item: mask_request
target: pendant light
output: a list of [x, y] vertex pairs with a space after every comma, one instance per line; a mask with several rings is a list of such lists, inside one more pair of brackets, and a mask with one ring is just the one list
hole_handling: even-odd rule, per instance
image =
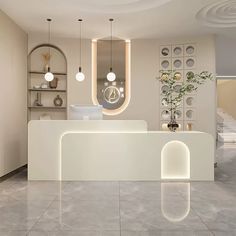
[[85, 76], [82, 72], [81, 61], [82, 49], [81, 45], [82, 41], [81, 34], [82, 22], [83, 20], [81, 19], [77, 20], [80, 22], [80, 60], [79, 71], [76, 75], [76, 80], [80, 82], [82, 82], [85, 78]]
[[48, 23], [48, 43], [49, 63], [48, 70], [44, 77], [46, 81], [50, 82], [51, 81], [54, 79], [54, 75], [51, 73], [50, 68], [50, 56], [51, 58], [50, 51], [50, 36], [51, 38], [50, 32], [51, 34], [50, 24], [52, 20], [51, 19], [47, 19]]
[[112, 52], [112, 48], [113, 50], [112, 46], [112, 42], [113, 44], [112, 39], [112, 24], [114, 20], [115, 19], [109, 19], [111, 27], [111, 31], [110, 46], [110, 71], [107, 75], [107, 80], [112, 82], [113, 81], [116, 79], [116, 76], [112, 69], [112, 61], [113, 63], [112, 58], [113, 60], [112, 55], [113, 57]]

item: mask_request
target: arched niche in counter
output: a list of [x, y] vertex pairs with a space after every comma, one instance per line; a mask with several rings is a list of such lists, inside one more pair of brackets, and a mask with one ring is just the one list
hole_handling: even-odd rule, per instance
[[130, 67], [130, 40], [113, 39], [112, 44], [112, 65], [113, 71], [116, 75], [116, 80], [112, 82], [108, 81], [106, 77], [108, 72], [110, 71], [111, 61], [111, 44], [110, 40], [102, 39], [97, 40], [93, 40], [92, 43], [92, 98], [94, 105], [103, 105], [103, 113], [106, 115], [117, 115], [123, 112], [127, 107], [130, 101], [131, 94], [130, 91], [131, 78]]

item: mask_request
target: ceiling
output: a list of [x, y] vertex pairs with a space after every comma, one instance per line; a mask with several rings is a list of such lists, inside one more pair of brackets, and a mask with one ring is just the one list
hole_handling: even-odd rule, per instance
[[78, 37], [79, 31], [79, 25], [77, 21], [78, 18], [83, 18], [83, 37], [88, 38], [100, 38], [107, 37], [110, 33], [109, 18], [114, 18], [114, 35], [121, 38], [133, 39], [134, 38], [161, 38], [208, 34], [210, 33], [219, 34], [236, 35], [234, 28], [236, 27], [236, 0], [19, 0], [0, 0], [0, 9], [8, 15], [28, 33], [33, 32], [45, 33], [47, 30], [46, 18], [52, 18], [52, 32], [53, 36], [73, 37]]

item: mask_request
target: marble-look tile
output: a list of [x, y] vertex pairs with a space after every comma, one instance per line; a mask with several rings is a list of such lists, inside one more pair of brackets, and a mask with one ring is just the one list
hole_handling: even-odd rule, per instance
[[209, 231], [175, 231], [166, 231], [162, 230], [164, 231], [123, 231], [121, 232], [121, 236], [215, 236]]
[[183, 209], [181, 206], [188, 207], [185, 200], [174, 202], [172, 200], [166, 203], [169, 209], [164, 209], [163, 206], [159, 200], [154, 201], [120, 201], [121, 223], [121, 230], [136, 231], [145, 231], [152, 230], [150, 231], [161, 230], [207, 230], [206, 226], [202, 222], [201, 220], [192, 210], [188, 211], [190, 209]]
[[29, 235], [79, 235], [83, 236], [94, 235], [115, 236], [119, 235], [130, 236], [154, 236], [162, 235], [166, 236], [193, 235], [205, 236], [212, 235], [211, 230], [216, 236], [221, 235], [227, 236], [236, 235], [236, 154], [236, 144], [221, 146], [218, 154], [218, 166], [215, 170], [215, 182], [165, 183], [152, 181], [140, 182], [128, 182], [124, 181], [118, 182], [86, 182], [76, 181], [72, 182], [42, 181], [27, 181], [27, 171], [25, 170], [0, 183], [0, 236], [10, 235], [15, 236], [27, 235], [30, 230]]
[[[6, 236], [28, 236], [28, 232], [26, 231], [10, 231], [8, 235]], [[1, 233], [0, 235], [2, 236]]]
[[24, 201], [10, 200], [0, 205], [0, 229], [3, 230], [29, 230], [36, 222], [45, 211], [48, 206], [50, 205], [51, 201]]
[[154, 181], [135, 181], [133, 182], [123, 181], [121, 182], [120, 183], [120, 199], [125, 201], [142, 200], [151, 200], [160, 199], [161, 197], [161, 186], [160, 182]]
[[120, 231], [47, 231], [49, 232], [43, 231], [30, 231], [28, 235], [29, 236], [120, 236]]
[[106, 201], [54, 201], [50, 206], [45, 213], [35, 225], [34, 224], [33, 230], [55, 231], [62, 230], [104, 230], [102, 231], [111, 230], [120, 230], [119, 217], [119, 201], [108, 200]]
[[31, 201], [45, 200], [49, 201], [53, 200], [60, 195], [61, 191], [61, 190], [67, 183], [56, 181], [25, 181], [23, 182], [18, 182], [10, 183], [9, 186], [5, 186], [2, 190], [2, 192], [0, 188], [0, 192], [1, 196], [11, 196], [9, 197], [16, 199], [14, 200]]
[[236, 231], [213, 231], [214, 235], [217, 236], [236, 236]]
[[118, 201], [119, 199], [119, 183], [117, 182], [108, 181], [104, 182], [100, 181], [71, 181], [62, 189], [61, 194], [57, 199], [60, 200], [64, 201], [83, 200], [102, 200], [100, 201], [107, 200], [114, 200]]

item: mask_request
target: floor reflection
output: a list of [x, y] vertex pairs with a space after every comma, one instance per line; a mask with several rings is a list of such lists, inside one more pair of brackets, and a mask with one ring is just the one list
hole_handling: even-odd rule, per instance
[[[190, 183], [178, 183], [175, 182], [171, 183], [161, 183], [161, 210], [163, 215], [168, 221], [173, 222], [180, 222], [184, 220], [188, 215], [190, 211]], [[173, 205], [171, 201], [174, 201], [175, 208]]]

